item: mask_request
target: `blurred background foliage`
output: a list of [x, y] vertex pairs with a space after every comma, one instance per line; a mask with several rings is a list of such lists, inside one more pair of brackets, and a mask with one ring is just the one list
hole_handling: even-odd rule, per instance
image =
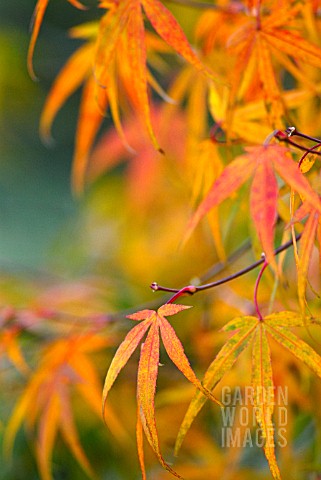
[[[92, 329], [105, 338], [108, 344], [91, 353], [91, 359], [102, 382], [114, 351], [131, 325], [123, 319], [127, 309], [136, 309], [144, 301], [155, 307], [162, 303], [161, 294], [152, 295], [148, 287], [153, 280], [176, 288], [203, 272], [218, 260], [208, 226], [198, 228], [185, 249], [179, 247], [189, 213], [192, 179], [187, 177], [184, 163], [161, 160], [141, 142], [141, 156], [136, 164], [124, 150], [120, 154], [121, 162], [110, 172], [97, 179], [79, 199], [72, 195], [70, 184], [71, 164], [80, 93], [73, 95], [58, 114], [53, 127], [54, 143], [49, 146], [42, 143], [38, 131], [41, 110], [53, 80], [71, 53], [80, 45], [80, 40], [68, 38], [68, 29], [83, 22], [97, 18], [100, 13], [94, 8], [82, 13], [63, 0], [49, 2], [35, 54], [34, 63], [39, 82], [33, 82], [28, 75], [26, 65], [30, 21], [35, 4], [34, 0], [0, 0], [0, 302], [3, 323], [14, 316], [28, 329], [19, 340], [29, 369], [37, 371], [44, 351], [54, 339]], [[75, 420], [79, 430], [80, 441], [98, 476], [103, 480], [133, 480], [140, 478], [134, 437], [135, 405], [136, 355], [126, 368], [126, 372], [110, 394], [111, 404], [120, 417], [126, 433], [116, 429], [113, 436], [103, 425], [100, 417], [87, 408], [74, 389], [72, 395]], [[175, 328], [197, 373], [202, 374], [223, 342], [223, 336], [216, 330], [235, 315], [252, 313], [251, 297], [256, 273], [250, 273], [246, 282], [240, 280], [193, 300], [194, 313], [187, 312], [182, 323], [178, 321]], [[262, 452], [252, 449], [230, 449], [224, 454], [214, 441], [221, 421], [217, 408], [209, 405], [201, 415], [202, 424], [192, 430], [178, 462], [178, 471], [192, 480], [220, 479], [225, 471], [238, 480], [271, 478]], [[312, 413], [321, 388], [313, 383], [314, 395], [309, 399], [310, 378], [294, 359], [287, 362], [293, 372], [293, 412], [299, 412], [293, 425], [293, 443], [280, 454], [281, 466], [299, 474], [295, 478], [318, 478], [302, 474], [302, 465], [309, 465], [312, 472], [317, 471], [320, 442]], [[170, 458], [175, 436], [193, 391], [192, 387], [183, 382], [176, 369], [166, 361], [166, 371], [160, 369], [158, 405], [160, 412], [158, 423], [165, 456]], [[19, 429], [12, 459], [1, 459], [0, 480], [39, 480], [39, 474], [34, 458], [35, 451], [33, 431]], [[0, 407], [0, 438], [2, 447], [5, 424], [27, 382], [28, 372], [18, 358], [19, 372], [5, 355], [1, 355], [1, 379], [8, 388], [2, 389]], [[230, 215], [232, 201], [222, 205], [221, 216], [229, 219], [222, 230], [227, 251], [233, 251], [249, 233], [244, 217], [249, 208], [242, 188]], [[83, 480], [87, 478], [59, 436], [53, 455], [54, 480]], [[162, 138], [169, 153], [184, 149], [184, 130], [179, 114]], [[241, 360], [224, 382], [245, 385], [249, 382], [248, 356]], [[153, 455], [148, 449], [146, 456], [151, 480], [171, 477], [156, 464]], [[296, 308], [293, 265], [289, 270], [287, 289], [289, 308]], [[186, 9], [181, 16], [183, 28], [189, 33], [197, 15], [193, 11]], [[267, 304], [274, 281], [267, 274], [267, 283], [260, 286], [260, 299]], [[141, 164], [155, 177], [153, 181], [139, 169]], [[253, 260], [252, 254], [246, 253], [241, 266]], [[108, 129], [112, 122], [106, 117], [102, 131]], [[299, 384], [303, 392], [295, 396]], [[46, 321], [52, 313], [54, 322]], [[100, 145], [104, 155], [104, 139]], [[110, 132], [109, 142], [115, 142]]]
[[[139, 190], [128, 195], [128, 170], [124, 163], [95, 182], [81, 198], [75, 198], [71, 192], [70, 175], [80, 91], [73, 95], [59, 113], [53, 127], [54, 144], [44, 145], [39, 136], [39, 120], [44, 102], [53, 81], [65, 61], [80, 44], [79, 40], [69, 38], [67, 29], [99, 16], [97, 9], [90, 9], [84, 13], [75, 9], [65, 0], [50, 1], [36, 49], [34, 63], [39, 82], [33, 82], [27, 73], [26, 62], [30, 34], [29, 26], [35, 4], [33, 0], [0, 1], [0, 220], [0, 296], [2, 325], [14, 317], [26, 327], [27, 332], [18, 337], [28, 368], [22, 362], [17, 372], [4, 352], [0, 352], [2, 385], [11, 385], [1, 392], [0, 421], [0, 443], [2, 448], [5, 425], [28, 380], [28, 369], [37, 370], [44, 352], [54, 339], [77, 330], [79, 318], [85, 329], [97, 319], [97, 329], [104, 329], [105, 314], [136, 306], [143, 301], [153, 301], [148, 285], [154, 280], [167, 281], [169, 277], [174, 285], [182, 282], [216, 258], [210, 248], [195, 249], [195, 242], [183, 253], [178, 248], [187, 215], [187, 187], [183, 172], [177, 171], [161, 185], [150, 187], [149, 204], [139, 197]], [[100, 478], [111, 480], [140, 478], [134, 441], [127, 436], [125, 443], [115, 441], [98, 417], [88, 412], [74, 393], [73, 405], [81, 443]], [[32, 431], [18, 430], [11, 460], [6, 457], [1, 459], [0, 480], [35, 480], [40, 478], [35, 459], [35, 445]], [[53, 457], [53, 472], [55, 480], [79, 480], [87, 478], [58, 435]], [[133, 398], [136, 369], [133, 361], [126, 376], [128, 384], [120, 385], [114, 399], [131, 434], [134, 430], [135, 404], [126, 402], [129, 395]], [[93, 360], [102, 381], [111, 357], [108, 349], [94, 354]], [[112, 325], [104, 335], [130, 327], [120, 314], [117, 329]], [[113, 352], [122, 338], [117, 333], [110, 341]], [[44, 312], [55, 312], [54, 322], [45, 322]], [[111, 123], [107, 117], [102, 128], [107, 129]], [[191, 17], [186, 15], [184, 22], [187, 29]], [[155, 301], [161, 303], [160, 295]], [[148, 454], [149, 461], [154, 457]]]

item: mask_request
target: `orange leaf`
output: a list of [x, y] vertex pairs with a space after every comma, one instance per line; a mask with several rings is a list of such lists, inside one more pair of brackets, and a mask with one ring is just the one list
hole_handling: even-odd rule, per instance
[[279, 175], [283, 178], [286, 183], [291, 186], [294, 190], [305, 198], [308, 203], [311, 203], [321, 214], [321, 203], [317, 193], [312, 189], [308, 181], [304, 176], [298, 167], [298, 165], [287, 156], [287, 150], [279, 145], [273, 145], [274, 153], [275, 151], [274, 167]]
[[60, 399], [61, 403], [60, 414], [60, 425], [63, 436], [67, 444], [77, 460], [84, 470], [91, 478], [95, 478], [95, 474], [79, 441], [77, 430], [74, 422], [72, 409], [70, 403], [68, 396], [68, 393], [63, 390], [65, 390], [60, 384]]
[[[38, 1], [34, 10], [31, 24], [32, 28], [32, 33], [28, 51], [27, 62], [29, 73], [31, 77], [35, 80], [36, 76], [33, 68], [32, 61], [35, 47], [38, 36], [45, 12], [49, 2], [49, 0], [38, 0]], [[80, 9], [86, 9], [79, 1], [75, 0], [68, 0], [71, 4]]]
[[190, 63], [196, 68], [214, 79], [218, 78], [204, 66], [192, 49], [183, 31], [172, 14], [162, 3], [157, 0], [142, 0], [142, 4], [148, 18], [156, 31], [164, 40], [168, 44], [178, 53], [180, 54]]
[[136, 437], [138, 456], [140, 466], [142, 475], [142, 480], [147, 480], [146, 474], [144, 457], [143, 442], [143, 428], [142, 423], [139, 406], [137, 408], [136, 433]]
[[158, 319], [152, 323], [146, 339], [142, 346], [138, 370], [137, 383], [137, 398], [140, 414], [143, 420], [142, 424], [147, 438], [161, 465], [175, 476], [181, 478], [164, 460], [160, 450], [155, 418], [155, 408], [154, 401], [156, 389], [156, 383], [158, 374], [159, 358], [159, 324]]
[[125, 365], [136, 348], [145, 333], [150, 325], [154, 314], [156, 317], [156, 312], [152, 311], [148, 312], [152, 312], [151, 316], [143, 322], [139, 324], [129, 331], [124, 340], [120, 345], [117, 350], [109, 368], [106, 377], [103, 390], [103, 399], [102, 403], [103, 413], [105, 419], [105, 408], [106, 404], [107, 396], [110, 390], [120, 371]]
[[79, 48], [70, 58], [58, 75], [47, 98], [41, 117], [40, 126], [40, 132], [42, 136], [46, 141], [50, 140], [50, 131], [53, 120], [59, 110], [66, 100], [81, 84], [87, 76], [91, 66], [94, 47], [92, 43], [88, 43]]
[[283, 124], [282, 119], [284, 115], [285, 111], [278, 83], [277, 82], [275, 72], [272, 63], [271, 53], [267, 43], [262, 35], [258, 35], [256, 47], [258, 51], [258, 72], [262, 85], [266, 109], [272, 128], [282, 128]]
[[160, 320], [159, 322], [162, 340], [167, 353], [170, 358], [177, 367], [191, 383], [192, 383], [205, 395], [210, 398], [215, 402], [221, 404], [202, 384], [198, 379], [195, 374], [191, 367], [189, 362], [184, 352], [184, 349], [173, 328], [167, 320], [162, 316], [160, 316]]
[[136, 108], [142, 117], [154, 146], [157, 150], [161, 150], [156, 139], [150, 119], [150, 110], [147, 89], [147, 71], [146, 64], [147, 60], [145, 40], [145, 32], [141, 6], [137, 0], [133, 2], [127, 24], [126, 32], [127, 42], [127, 52], [130, 70], [133, 74], [131, 78], [132, 86], [135, 92], [135, 98], [137, 103]]
[[80, 193], [83, 189], [89, 154], [96, 135], [104, 118], [103, 113], [107, 108], [108, 98], [106, 91], [97, 85], [97, 83], [93, 76], [90, 76], [87, 81], [84, 87], [81, 102], [76, 134], [74, 155], [72, 169], [72, 184], [76, 193]]
[[60, 400], [56, 392], [53, 392], [50, 399], [41, 417], [39, 428], [39, 439], [36, 451], [40, 474], [43, 480], [52, 480], [51, 471], [51, 458], [54, 442], [57, 432], [59, 420]]
[[108, 72], [110, 64], [116, 53], [116, 48], [119, 41], [119, 38], [127, 23], [128, 17], [129, 1], [122, 1], [119, 5], [112, 8], [101, 18], [99, 25], [99, 30], [97, 38], [94, 68], [94, 75], [101, 87], [105, 86], [106, 75]]
[[42, 22], [44, 14], [46, 10], [49, 0], [38, 0], [35, 9], [33, 13], [32, 23], [32, 33], [28, 51], [27, 62], [29, 73], [31, 77], [35, 80], [36, 76], [33, 67], [32, 62], [35, 46]]
[[199, 206], [189, 223], [187, 227], [187, 231], [185, 237], [187, 239], [202, 217], [214, 207], [233, 194], [251, 175], [255, 167], [255, 158], [244, 155], [238, 157], [226, 167], [218, 178], [213, 184], [210, 190], [205, 198]]
[[282, 51], [295, 58], [318, 68], [321, 68], [321, 49], [316, 45], [314, 45], [295, 32], [281, 29], [271, 29], [270, 32], [267, 28], [263, 33], [266, 37], [270, 45], [277, 49]]

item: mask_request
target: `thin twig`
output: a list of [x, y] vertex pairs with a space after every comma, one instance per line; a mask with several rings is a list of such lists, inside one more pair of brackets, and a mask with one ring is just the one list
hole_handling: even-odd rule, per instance
[[[175, 294], [169, 299], [167, 303], [172, 303], [178, 298], [183, 295], [187, 294], [192, 295], [198, 292], [213, 288], [228, 282], [245, 274], [253, 270], [265, 262], [265, 256], [259, 260], [240, 270], [235, 273], [213, 282], [197, 286], [191, 285], [185, 286], [179, 289], [161, 286], [154, 282], [150, 285], [150, 288], [155, 291], [159, 291], [170, 292]], [[286, 250], [293, 245], [292, 238], [291, 240], [282, 245], [275, 249], [274, 254], [277, 255], [283, 251]], [[296, 236], [296, 241], [299, 241], [301, 237], [301, 233]]]

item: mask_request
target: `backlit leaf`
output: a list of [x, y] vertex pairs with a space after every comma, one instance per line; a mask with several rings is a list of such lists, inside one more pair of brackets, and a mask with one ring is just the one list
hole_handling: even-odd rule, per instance
[[262, 155], [261, 155], [254, 175], [251, 189], [250, 200], [251, 215], [257, 232], [261, 242], [267, 261], [276, 267], [274, 259], [274, 228], [276, 219], [278, 188], [277, 182], [273, 170], [272, 164], [269, 159]]
[[139, 343], [149, 327], [154, 315], [155, 317], [155, 312], [152, 311], [151, 316], [141, 323], [137, 325], [132, 329], [128, 333], [124, 340], [117, 349], [107, 373], [104, 385], [103, 394], [103, 414], [105, 418], [105, 409], [107, 397], [110, 390], [120, 371], [126, 364], [132, 354], [137, 347]]
[[[241, 317], [238, 325], [235, 319], [228, 324], [222, 329], [225, 331], [235, 331], [232, 337], [227, 340], [207, 370], [202, 383], [207, 389], [212, 390], [220, 381], [226, 372], [230, 370], [238, 357], [250, 342], [257, 325], [257, 317]], [[196, 391], [189, 406], [179, 430], [175, 446], [175, 454], [177, 455], [183, 441], [192, 423], [207, 400], [207, 399], [200, 391]]]
[[[279, 343], [288, 350], [296, 357], [308, 366], [315, 374], [321, 378], [321, 358], [308, 344], [303, 341], [296, 335], [287, 329], [274, 325], [269, 325], [268, 319], [266, 323], [266, 328], [269, 334]], [[282, 311], [279, 315], [281, 323], [282, 321]]]
[[[36, 79], [36, 75], [35, 75], [32, 63], [33, 56], [36, 43], [45, 12], [46, 11], [49, 0], [38, 0], [33, 14], [32, 25], [32, 33], [28, 53], [28, 68], [30, 75], [33, 79]], [[68, 0], [71, 4], [80, 9], [84, 9], [85, 7], [79, 1], [75, 0]]]
[[254, 408], [257, 421], [261, 429], [262, 435], [264, 442], [263, 447], [272, 475], [275, 480], [281, 480], [280, 472], [276, 462], [275, 452], [274, 429], [272, 419], [274, 403], [274, 388], [272, 376], [272, 371], [270, 351], [263, 322], [260, 322], [256, 330], [253, 342], [252, 359], [252, 381]]

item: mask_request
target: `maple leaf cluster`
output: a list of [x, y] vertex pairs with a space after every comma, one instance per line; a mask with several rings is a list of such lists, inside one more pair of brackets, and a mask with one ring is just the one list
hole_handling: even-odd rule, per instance
[[[222, 385], [251, 386], [254, 393], [251, 406], [263, 440], [262, 446], [270, 472], [266, 478], [285, 479], [290, 448], [283, 454], [276, 449], [275, 400], [274, 387], [287, 385], [296, 405], [288, 407], [294, 439], [295, 409], [311, 414], [311, 403], [320, 395], [321, 359], [319, 352], [320, 303], [317, 290], [320, 284], [315, 261], [321, 242], [320, 168], [321, 128], [319, 117], [321, 56], [319, 1], [251, 0], [238, 1], [220, 0], [212, 4], [187, 0], [173, 11], [160, 0], [100, 0], [100, 20], [71, 28], [70, 35], [83, 41], [60, 71], [47, 97], [39, 125], [43, 139], [50, 140], [53, 121], [68, 98], [82, 85], [72, 170], [72, 183], [75, 193], [91, 192], [83, 222], [88, 230], [94, 258], [109, 255], [111, 259], [102, 261], [103, 268], [126, 293], [126, 300], [117, 293], [107, 303], [111, 311], [128, 304], [135, 296], [132, 285], [147, 282], [151, 274], [180, 283], [190, 276], [194, 279], [183, 288], [164, 287], [153, 281], [151, 288], [156, 292], [172, 293], [170, 298], [153, 301], [149, 306], [110, 315], [89, 293], [90, 286], [75, 288], [85, 294], [76, 299], [76, 313], [67, 313], [72, 290], [50, 291], [22, 308], [4, 307], [1, 312], [2, 330], [0, 337], [1, 353], [25, 379], [25, 385], [6, 427], [4, 438], [5, 451], [9, 454], [22, 423], [36, 440], [35, 454], [41, 478], [51, 480], [53, 447], [60, 435], [88, 477], [97, 475], [82, 445], [76, 422], [76, 400], [106, 423], [116, 443], [131, 453], [130, 427], [134, 415], [139, 465], [144, 480], [150, 475], [146, 465], [153, 463], [144, 450], [144, 435], [160, 465], [177, 478], [258, 478], [242, 466], [240, 449], [234, 445], [224, 456], [202, 423], [193, 423], [208, 399], [213, 417], [223, 408], [219, 395]], [[184, 295], [193, 295], [208, 290], [200, 315], [186, 312], [187, 323], [177, 327], [178, 334], [167, 318], [191, 308], [174, 302]], [[49, 0], [37, 0], [27, 61], [30, 73], [34, 77], [35, 48]], [[30, 333], [43, 340], [37, 362], [32, 367], [22, 339]], [[94, 232], [111, 232], [104, 222], [109, 201], [118, 234], [113, 246]], [[161, 440], [195, 461], [183, 460], [176, 470], [166, 458]], [[180, 386], [170, 364], [162, 368], [162, 349], [189, 383]], [[108, 114], [115, 125], [94, 144]], [[126, 364], [128, 369], [128, 390], [115, 381]], [[102, 358], [114, 351], [103, 386]], [[121, 342], [124, 317], [137, 322]], [[98, 184], [107, 171], [122, 184]], [[85, 1], [69, 0], [70, 5], [86, 13]], [[191, 9], [187, 34], [182, 27], [186, 7]], [[245, 275], [261, 266], [258, 276], [244, 281]], [[139, 352], [137, 375], [133, 365], [137, 348]], [[235, 263], [245, 256], [243, 267], [237, 271]], [[87, 305], [92, 302], [98, 312], [96, 316]], [[181, 419], [178, 414], [187, 403], [187, 410]], [[236, 287], [225, 285], [240, 277]], [[152, 478], [164, 478], [158, 470]], [[156, 423], [156, 409], [160, 406], [160, 414]], [[187, 446], [187, 432], [193, 448]], [[227, 274], [212, 282], [213, 276]], [[119, 165], [126, 163], [124, 174]]]

